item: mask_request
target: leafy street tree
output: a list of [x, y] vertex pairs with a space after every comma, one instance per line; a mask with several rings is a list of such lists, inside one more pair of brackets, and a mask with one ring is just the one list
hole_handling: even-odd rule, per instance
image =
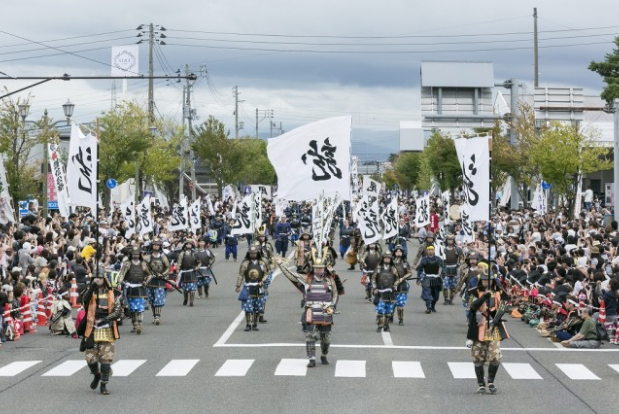
[[244, 138], [232, 141], [233, 151], [238, 154], [240, 165], [233, 182], [240, 182], [246, 184], [264, 184], [271, 185], [276, 184], [276, 174], [274, 169], [268, 158], [267, 151], [267, 141], [251, 138]]
[[401, 189], [405, 189], [412, 190], [415, 186], [419, 178], [421, 159], [421, 153], [406, 152], [401, 154], [400, 154], [395, 162], [394, 174], [395, 178]]
[[429, 139], [423, 153], [432, 175], [437, 178], [443, 190], [449, 189], [452, 190], [461, 185], [461, 168], [458, 161], [454, 140], [450, 137], [439, 132], [435, 131]]
[[612, 53], [607, 53], [604, 62], [590, 62], [589, 69], [597, 73], [604, 78], [606, 86], [601, 95], [601, 96], [610, 106], [615, 99], [619, 99], [619, 35], [614, 40], [615, 48]]
[[611, 168], [612, 162], [608, 160], [608, 149], [599, 144], [595, 131], [585, 131], [576, 125], [562, 124], [556, 123], [551, 128], [547, 129], [531, 147], [530, 154], [532, 161], [538, 165], [542, 179], [553, 185], [556, 195], [564, 197], [566, 201], [565, 205], [569, 213], [573, 211], [575, 204], [577, 186], [582, 175]]

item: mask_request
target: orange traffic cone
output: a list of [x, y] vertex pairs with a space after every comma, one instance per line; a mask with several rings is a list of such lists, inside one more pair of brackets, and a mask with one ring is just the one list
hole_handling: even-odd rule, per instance
[[604, 300], [600, 300], [600, 304], [598, 318], [598, 322], [603, 323], [603, 325], [606, 321], [606, 315], [605, 302]]
[[48, 289], [48, 294], [45, 299], [45, 313], [47, 318], [50, 319], [51, 317], [51, 309], [53, 305], [54, 299], [51, 289]]
[[42, 292], [39, 292], [39, 295], [37, 311], [37, 325], [40, 326], [46, 326], [47, 322], [47, 316], [45, 312], [44, 300], [42, 294]]
[[33, 326], [32, 321], [32, 317], [30, 305], [30, 298], [23, 294], [21, 304], [22, 316], [22, 320], [24, 328], [24, 332], [36, 332], [36, 330]]
[[76, 279], [72, 278], [71, 282], [70, 293], [70, 304], [71, 304], [73, 308], [79, 308], [80, 306], [77, 302], [78, 297]]

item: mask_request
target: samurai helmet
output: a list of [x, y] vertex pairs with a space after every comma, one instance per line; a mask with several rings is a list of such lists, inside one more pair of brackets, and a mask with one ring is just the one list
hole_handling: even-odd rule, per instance
[[131, 247], [131, 258], [134, 259], [140, 259], [141, 257], [141, 250], [139, 246], [135, 245]]
[[396, 245], [393, 252], [395, 256], [395, 252], [397, 251], [400, 251], [402, 254], [403, 257], [405, 254], [404, 250], [402, 246], [402, 245], [397, 244], [399, 245]]
[[435, 234], [432, 232], [427, 232], [425, 237], [425, 241], [426, 240], [430, 238], [435, 239]]
[[256, 233], [256, 237], [265, 237], [266, 239], [266, 224], [262, 224], [257, 230]]
[[446, 241], [453, 241], [455, 240], [455, 236], [452, 234], [450, 234], [446, 236]]
[[321, 256], [319, 258], [317, 255], [318, 250], [314, 246], [311, 251], [312, 259], [312, 265], [313, 267], [324, 268], [326, 265], [325, 260], [328, 249], [329, 248], [324, 248], [323, 247]]
[[188, 248], [193, 249], [195, 247], [194, 244], [193, 240], [189, 239], [186, 239], [183, 243], [183, 249], [186, 249], [189, 244], [190, 247]]

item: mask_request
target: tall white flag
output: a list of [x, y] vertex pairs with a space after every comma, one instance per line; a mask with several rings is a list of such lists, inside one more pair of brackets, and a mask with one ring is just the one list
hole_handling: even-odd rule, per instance
[[169, 227], [170, 231], [187, 230], [189, 227], [189, 218], [187, 200], [184, 196], [181, 201], [173, 206], [172, 211], [172, 216], [170, 220]]
[[390, 203], [387, 205], [385, 210], [383, 214], [383, 238], [386, 239], [397, 236], [399, 233], [399, 223], [398, 204], [398, 200], [397, 196], [393, 196]]
[[363, 176], [363, 197], [378, 197], [380, 192], [381, 187], [380, 183], [372, 179], [368, 176]]
[[[201, 229], [201, 224], [200, 203], [200, 199], [198, 198], [190, 205], [189, 210], [189, 218], [191, 229], [194, 234]], [[210, 202], [210, 199], [207, 201]]]
[[471, 221], [489, 221], [489, 205], [490, 201], [489, 180], [490, 175], [489, 146], [488, 137], [477, 137], [468, 139], [464, 138], [455, 139], [455, 143], [457, 154], [463, 177], [463, 187], [466, 203], [469, 208], [467, 210], [470, 214]]
[[210, 194], [207, 194], [205, 199], [207, 204], [207, 206], [209, 213], [210, 216], [215, 216], [216, 214], [216, 212], [213, 206], [212, 201], [210, 197]]
[[541, 215], [546, 214], [546, 196], [545, 192], [540, 184], [538, 184], [532, 198], [531, 207], [534, 209]]
[[12, 200], [8, 188], [9, 188], [8, 183], [6, 176], [6, 171], [4, 165], [4, 160], [2, 156], [0, 156], [0, 224], [4, 225], [10, 222], [13, 223], [15, 221], [14, 211], [12, 205]]
[[416, 200], [416, 207], [415, 226], [418, 228], [424, 227], [430, 224], [430, 195], [428, 195], [421, 197]]
[[382, 236], [379, 220], [379, 211], [378, 200], [376, 200], [371, 204], [368, 199], [364, 197], [360, 200], [358, 209], [359, 227], [363, 238], [366, 245], [380, 240]]
[[262, 195], [261, 191], [256, 193], [252, 193], [252, 223], [251, 232], [255, 231], [261, 226], [263, 221], [262, 212]]
[[256, 193], [260, 192], [262, 194], [262, 198], [266, 200], [271, 200], [272, 198], [272, 187], [269, 185], [250, 185], [251, 191], [252, 192]]
[[324, 231], [324, 200], [321, 196], [312, 207], [312, 227], [313, 239], [317, 248], [317, 254], [321, 256], [322, 250]]
[[441, 198], [443, 206], [444, 225], [445, 224], [446, 225], [450, 223], [450, 207], [451, 209], [450, 201], [450, 191], [446, 191], [442, 193]]
[[97, 204], [97, 179], [96, 175], [97, 167], [97, 139], [92, 134], [84, 135], [76, 124], [72, 124], [70, 146], [67, 170], [67, 180], [71, 206], [81, 206], [90, 208], [93, 215], [96, 210]]
[[151, 214], [151, 196], [146, 196], [138, 206], [138, 219], [137, 217], [138, 231], [141, 236], [154, 231], [153, 218]]
[[251, 194], [245, 196], [242, 200], [235, 204], [233, 212], [237, 213], [233, 217], [236, 221], [236, 222], [232, 229], [232, 235], [240, 235], [252, 233], [252, 214], [253, 216], [252, 210], [253, 206]]
[[121, 211], [123, 215], [123, 219], [127, 226], [125, 233], [125, 238], [129, 239], [136, 231], [137, 226], [135, 208], [135, 203], [132, 197], [126, 201], [121, 204]]
[[334, 198], [329, 197], [325, 200], [324, 217], [323, 236], [323, 240], [327, 239], [330, 233], [333, 220], [337, 209], [341, 202], [337, 194]]
[[511, 194], [512, 178], [508, 176], [503, 188], [499, 205], [505, 207], [509, 201], [511, 197]]
[[470, 243], [475, 241], [474, 223], [470, 216], [468, 209], [470, 208], [466, 205], [462, 205], [459, 209], [460, 213], [461, 223], [462, 229], [464, 233], [463, 243], [465, 244]]
[[358, 160], [360, 159], [356, 156], [351, 157], [351, 199], [357, 199], [361, 198], [358, 172]]
[[339, 195], [347, 201], [350, 197], [351, 180], [350, 174], [351, 132], [351, 117], [347, 116], [326, 119], [308, 124], [285, 133], [279, 137], [269, 139], [267, 150], [269, 158], [278, 176], [278, 197], [289, 200], [302, 201], [315, 199], [324, 194], [325, 197]]
[[51, 168], [52, 177], [53, 179], [57, 194], [57, 199], [59, 211], [62, 217], [68, 218], [70, 213], [69, 206], [70, 202], [67, 188], [67, 184], [61, 160], [60, 151], [60, 146], [54, 143], [50, 143], [48, 146], [48, 155]]

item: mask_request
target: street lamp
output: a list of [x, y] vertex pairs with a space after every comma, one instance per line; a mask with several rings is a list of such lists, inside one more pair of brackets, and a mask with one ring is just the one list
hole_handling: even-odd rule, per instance
[[25, 121], [25, 120], [29, 114], [29, 111], [30, 105], [26, 103], [18, 105], [19, 109], [19, 113], [23, 121]]
[[75, 106], [68, 98], [66, 103], [62, 105], [64, 114], [67, 119], [67, 121], [72, 117]]

